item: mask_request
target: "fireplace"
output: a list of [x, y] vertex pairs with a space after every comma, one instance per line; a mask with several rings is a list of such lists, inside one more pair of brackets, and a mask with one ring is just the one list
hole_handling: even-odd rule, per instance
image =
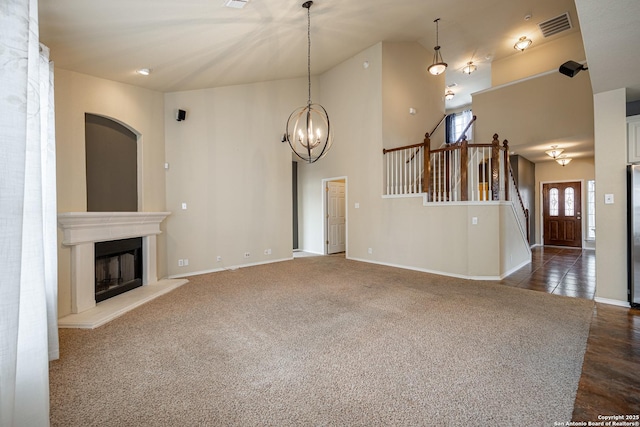
[[142, 242], [141, 237], [113, 241], [99, 242], [95, 242], [95, 299], [97, 303], [143, 285]]
[[98, 276], [95, 270], [96, 264], [96, 242], [111, 242], [121, 239], [126, 240], [134, 238], [141, 238], [142, 248], [140, 255], [142, 264], [141, 271], [143, 289], [146, 285], [158, 283], [157, 268], [156, 235], [161, 233], [160, 224], [169, 214], [169, 212], [67, 212], [58, 214], [58, 221], [63, 234], [62, 244], [71, 248], [70, 261], [70, 290], [71, 314], [81, 313], [92, 308], [96, 307], [96, 280]]

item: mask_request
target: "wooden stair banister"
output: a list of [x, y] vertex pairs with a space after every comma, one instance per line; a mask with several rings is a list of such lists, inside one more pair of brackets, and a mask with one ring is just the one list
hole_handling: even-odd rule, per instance
[[504, 171], [505, 187], [504, 185], [505, 191], [505, 200], [510, 200], [509, 194], [510, 190], [509, 181], [510, 162], [508, 143], [508, 140], [505, 139], [503, 142], [504, 151], [503, 149], [504, 161]]
[[472, 118], [472, 120], [470, 121], [462, 132], [460, 136], [455, 142], [454, 144], [458, 144], [462, 141], [467, 139], [466, 134], [469, 129], [477, 119], [477, 116], [473, 115]]

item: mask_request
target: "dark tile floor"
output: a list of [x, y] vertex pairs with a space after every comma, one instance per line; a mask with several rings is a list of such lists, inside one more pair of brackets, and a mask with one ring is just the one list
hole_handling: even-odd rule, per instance
[[[606, 304], [596, 303], [594, 309], [583, 367], [573, 411], [573, 421], [598, 422], [600, 415], [621, 415], [630, 417], [627, 421], [633, 422], [640, 421], [637, 417], [640, 413], [640, 310], [619, 307]], [[549, 247], [537, 247], [532, 250], [532, 262], [501, 281], [505, 285], [579, 298], [593, 299], [595, 294], [595, 251], [576, 249]]]

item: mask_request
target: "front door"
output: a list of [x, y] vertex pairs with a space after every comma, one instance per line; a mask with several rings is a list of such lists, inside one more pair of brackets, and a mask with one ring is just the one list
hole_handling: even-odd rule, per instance
[[564, 182], [562, 183], [555, 183], [543, 184], [543, 215], [544, 245], [550, 245], [559, 246], [582, 247], [581, 198], [581, 182]]
[[327, 195], [327, 230], [328, 234], [327, 243], [327, 253], [331, 254], [345, 251], [346, 247], [346, 221], [345, 190], [345, 182], [331, 181], [327, 183], [326, 191]]

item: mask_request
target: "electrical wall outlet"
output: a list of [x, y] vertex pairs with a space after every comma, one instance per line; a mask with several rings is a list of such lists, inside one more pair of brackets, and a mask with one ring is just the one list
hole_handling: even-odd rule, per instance
[[222, 256], [217, 256], [216, 258], [216, 262], [221, 262], [222, 260]]
[[178, 265], [179, 267], [183, 267], [184, 265], [184, 261], [183, 259], [179, 259], [178, 261]]
[[271, 255], [272, 251], [270, 248], [269, 249], [265, 249], [264, 252], [265, 255]]
[[249, 258], [250, 256], [250, 252], [245, 252], [244, 255], [245, 258]]

